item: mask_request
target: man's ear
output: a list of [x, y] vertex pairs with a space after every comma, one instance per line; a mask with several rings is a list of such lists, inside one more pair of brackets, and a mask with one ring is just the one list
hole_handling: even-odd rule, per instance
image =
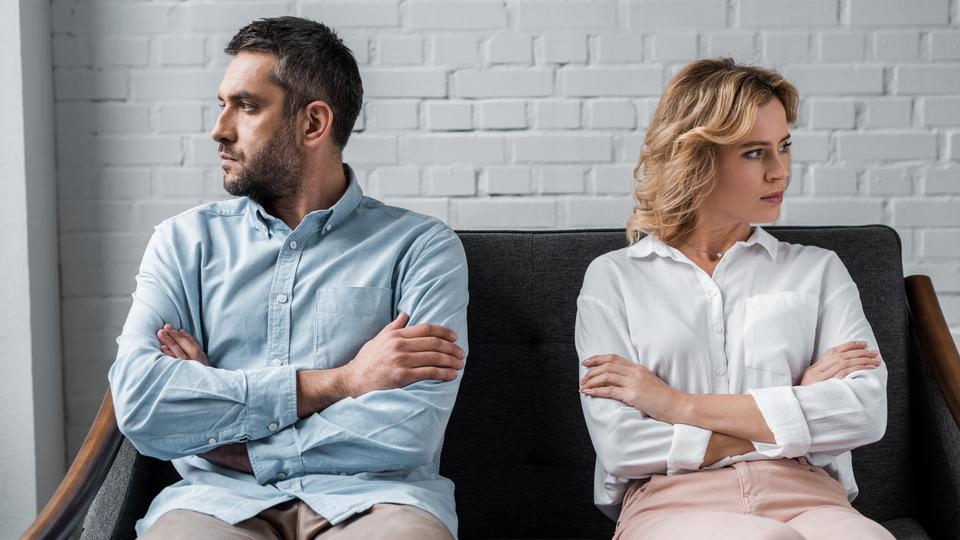
[[333, 112], [329, 105], [323, 101], [318, 100], [308, 103], [304, 109], [304, 121], [302, 125], [301, 132], [303, 136], [303, 144], [308, 147], [316, 147], [328, 144], [333, 144]]

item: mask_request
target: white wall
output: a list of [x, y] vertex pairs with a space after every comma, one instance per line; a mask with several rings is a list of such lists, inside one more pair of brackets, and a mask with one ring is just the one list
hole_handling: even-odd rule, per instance
[[623, 227], [630, 208], [631, 175], [649, 117], [664, 84], [678, 67], [697, 57], [723, 54], [781, 69], [803, 92], [802, 117], [794, 132], [795, 164], [784, 224], [890, 224], [902, 234], [907, 272], [932, 274], [949, 321], [960, 335], [960, 29], [957, 0], [717, 0], [299, 1], [126, 1], [52, 0], [55, 74], [66, 410], [70, 451], [76, 449], [103, 393], [141, 253], [153, 225], [180, 210], [223, 195], [213, 142], [206, 136], [216, 115], [216, 88], [227, 59], [221, 49], [238, 27], [258, 17], [300, 13], [340, 29], [363, 67], [366, 107], [346, 154], [373, 195], [442, 218], [456, 228], [514, 228]]
[[0, 539], [19, 536], [59, 484], [64, 472], [64, 431], [60, 347], [60, 299], [57, 257], [57, 207], [53, 145], [54, 124], [49, 9], [44, 3], [25, 1], [0, 3], [0, 103], [4, 103], [3, 128], [0, 132], [0, 193], [4, 193], [0, 224], [0, 252], [4, 255], [0, 270], [0, 296], [5, 314], [0, 330], [0, 350], [4, 350], [3, 374], [0, 380], [0, 498]]

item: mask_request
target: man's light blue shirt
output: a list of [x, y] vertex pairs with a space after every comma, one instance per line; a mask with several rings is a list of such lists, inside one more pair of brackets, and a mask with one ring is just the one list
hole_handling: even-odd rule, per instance
[[[455, 233], [438, 220], [365, 198], [349, 166], [347, 191], [332, 208], [309, 213], [294, 231], [247, 197], [199, 206], [158, 225], [144, 254], [130, 312], [118, 342], [120, 350], [109, 374], [119, 427], [142, 454], [172, 461], [183, 480], [161, 491], [137, 526], [139, 535], [170, 509], [191, 509], [234, 524], [286, 500], [300, 499], [334, 525], [380, 502], [413, 505], [436, 515], [456, 537], [457, 526], [452, 483], [437, 472], [445, 428], [461, 381], [422, 381], [400, 389], [373, 392], [340, 401], [302, 420], [296, 414], [296, 370], [341, 367], [401, 311], [410, 314], [408, 326], [426, 322], [447, 326], [457, 333], [459, 346], [467, 351], [467, 267], [463, 248]], [[156, 333], [166, 322], [192, 333], [206, 350], [211, 366], [162, 355]], [[218, 446], [246, 441], [254, 475], [237, 472], [196, 456]]]

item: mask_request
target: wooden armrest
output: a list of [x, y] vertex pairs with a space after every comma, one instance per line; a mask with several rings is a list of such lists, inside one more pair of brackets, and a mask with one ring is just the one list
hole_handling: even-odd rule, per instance
[[925, 357], [929, 361], [932, 373], [956, 424], [960, 429], [960, 354], [952, 337], [940, 307], [931, 279], [923, 274], [905, 277], [905, 285], [911, 320]]
[[53, 496], [25, 533], [21, 540], [37, 540], [66, 539], [80, 526], [88, 508], [94, 499], [104, 481], [119, 450], [123, 439], [116, 422], [111, 392], [107, 390], [97, 415], [77, 456]]

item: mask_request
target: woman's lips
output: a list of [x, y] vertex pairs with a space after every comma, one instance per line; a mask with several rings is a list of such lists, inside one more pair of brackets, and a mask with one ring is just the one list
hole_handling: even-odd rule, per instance
[[775, 204], [776, 205], [782, 203], [783, 197], [783, 192], [777, 192], [761, 198], [762, 200], [771, 204]]

